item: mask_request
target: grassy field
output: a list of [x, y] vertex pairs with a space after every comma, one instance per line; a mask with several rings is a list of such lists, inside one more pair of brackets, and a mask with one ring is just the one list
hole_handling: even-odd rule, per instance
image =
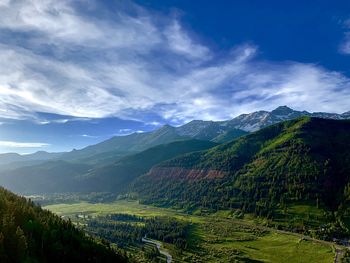
[[121, 200], [111, 203], [92, 203], [84, 202], [69, 204], [56, 204], [45, 206], [43, 207], [59, 215], [63, 215], [67, 216], [74, 215], [79, 213], [84, 214], [97, 215], [101, 215], [113, 213], [123, 213], [136, 215], [143, 216], [162, 216], [160, 215], [169, 216], [183, 216], [183, 214], [170, 209], [161, 208], [144, 205], [140, 204], [136, 201]]
[[316, 228], [319, 226], [328, 222], [326, 214], [324, 210], [320, 208], [318, 208], [314, 205], [308, 204], [289, 204], [285, 210], [277, 210], [274, 220], [280, 225], [288, 226], [288, 225], [296, 227], [302, 227], [304, 225], [308, 226], [312, 228]]
[[145, 217], [162, 216], [174, 217], [191, 222], [189, 238], [189, 247], [183, 251], [179, 251], [173, 246], [169, 244], [164, 245], [172, 254], [175, 262], [291, 262], [289, 263], [315, 262], [320, 263], [333, 262], [334, 254], [331, 245], [318, 243], [304, 239], [296, 235], [283, 233], [262, 227], [256, 225], [253, 220], [247, 219], [240, 219], [228, 218], [227, 212], [222, 212], [206, 216], [197, 216], [185, 214], [180, 211], [143, 205], [135, 201], [130, 201], [122, 200], [111, 203], [95, 204], [85, 202], [70, 204], [61, 204], [49, 205], [44, 208], [52, 211], [59, 215], [69, 217], [73, 220], [80, 215], [101, 216], [113, 213], [123, 213], [136, 215]]

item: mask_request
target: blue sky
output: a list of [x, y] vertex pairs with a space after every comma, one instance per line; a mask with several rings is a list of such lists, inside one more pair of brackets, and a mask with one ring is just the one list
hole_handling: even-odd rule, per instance
[[193, 119], [216, 120], [230, 119], [240, 114], [262, 109], [270, 110], [280, 105], [287, 105], [297, 110], [343, 112], [350, 110], [350, 5], [348, 1], [210, 1], [162, 0], [108, 1], [0, 0], [0, 129], [0, 152], [15, 152], [26, 153], [39, 150], [56, 151], [71, 150], [104, 140], [112, 136], [152, 130], [165, 123], [179, 125]]

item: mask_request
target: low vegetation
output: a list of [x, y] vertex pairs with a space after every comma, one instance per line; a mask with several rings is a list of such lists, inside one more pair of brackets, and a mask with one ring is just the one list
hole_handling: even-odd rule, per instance
[[[158, 217], [172, 224], [182, 222], [186, 230], [186, 247], [177, 246], [172, 242], [163, 242], [164, 246], [171, 254], [176, 262], [283, 262], [329, 262], [333, 261], [334, 253], [331, 243], [315, 241], [304, 239], [302, 235], [285, 233], [272, 228], [265, 227], [256, 219], [247, 215], [243, 216], [239, 212], [229, 211], [222, 211], [212, 214], [196, 211], [192, 214], [185, 213], [177, 210], [155, 207], [141, 204], [136, 201], [121, 200], [111, 203], [96, 204], [88, 203], [64, 204], [49, 205], [46, 208], [63, 216], [68, 217], [84, 228], [89, 228], [92, 222], [102, 222], [107, 221], [117, 224], [128, 224], [133, 229], [137, 227], [144, 228], [147, 221], [156, 219]], [[152, 251], [148, 245], [139, 242], [139, 239], [145, 232], [140, 235], [136, 235], [135, 241], [127, 241], [125, 248], [132, 258], [140, 262], [147, 262], [161, 260], [165, 263], [165, 258], [156, 253], [152, 259], [138, 252], [146, 251], [150, 255]], [[118, 236], [129, 235], [128, 228], [118, 228]], [[159, 234], [164, 228], [158, 222], [153, 225]], [[162, 241], [162, 237], [153, 234], [153, 238]], [[105, 233], [101, 228], [100, 233]], [[110, 229], [110, 223], [106, 229]]]

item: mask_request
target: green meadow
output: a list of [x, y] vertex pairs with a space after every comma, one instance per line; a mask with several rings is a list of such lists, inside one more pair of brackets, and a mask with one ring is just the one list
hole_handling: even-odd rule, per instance
[[144, 217], [165, 216], [174, 217], [180, 220], [186, 220], [191, 223], [188, 238], [188, 247], [181, 251], [174, 246], [169, 244], [164, 244], [173, 256], [175, 262], [287, 262], [294, 263], [311, 262], [320, 263], [333, 262], [335, 253], [331, 243], [308, 240], [297, 234], [290, 234], [258, 225], [252, 218], [240, 219], [229, 217], [229, 213], [224, 211], [209, 215], [204, 216], [196, 215], [191, 215], [171, 209], [149, 206], [140, 204], [136, 201], [131, 201], [122, 200], [109, 203], [98, 203], [98, 204], [83, 202], [70, 204], [56, 204], [43, 207], [61, 216], [70, 217], [73, 221], [78, 219], [80, 215], [89, 215], [90, 217], [107, 215], [113, 213], [122, 213], [136, 215]]

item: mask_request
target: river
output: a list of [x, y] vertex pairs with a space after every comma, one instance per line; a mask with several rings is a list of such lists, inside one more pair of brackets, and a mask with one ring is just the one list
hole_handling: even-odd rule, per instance
[[167, 263], [171, 263], [172, 261], [172, 257], [167, 251], [162, 249], [162, 243], [158, 241], [146, 238], [145, 236], [143, 239], [142, 237], [142, 242], [143, 242], [155, 245], [157, 248], [160, 254], [164, 255], [166, 257]]

